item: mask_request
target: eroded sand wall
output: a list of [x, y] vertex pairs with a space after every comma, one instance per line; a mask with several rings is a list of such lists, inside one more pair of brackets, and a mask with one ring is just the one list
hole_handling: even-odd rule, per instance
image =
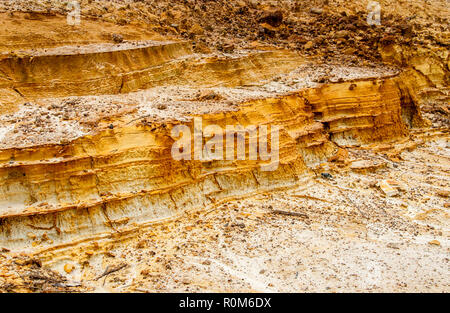
[[34, 247], [40, 249], [52, 246], [74, 243], [88, 238], [108, 236], [138, 228], [142, 225], [173, 217], [189, 209], [207, 207], [223, 199], [238, 197], [254, 192], [299, 184], [311, 174], [309, 167], [327, 159], [335, 153], [338, 145], [356, 145], [400, 139], [408, 134], [408, 125], [402, 118], [402, 107], [407, 104], [398, 78], [375, 79], [326, 85], [320, 88], [301, 91], [287, 96], [257, 100], [242, 104], [237, 112], [202, 114], [203, 127], [215, 123], [223, 128], [227, 125], [280, 125], [280, 164], [277, 170], [272, 172], [261, 171], [261, 161], [174, 161], [170, 153], [174, 139], [169, 135], [172, 127], [181, 123], [174, 121], [151, 125], [140, 123], [125, 125], [80, 138], [65, 145], [52, 145], [0, 151], [0, 191], [1, 223], [0, 235], [2, 245], [10, 248], [25, 249]]

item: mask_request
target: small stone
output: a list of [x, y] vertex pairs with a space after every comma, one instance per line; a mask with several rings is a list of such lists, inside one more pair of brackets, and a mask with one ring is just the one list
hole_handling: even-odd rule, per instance
[[310, 13], [314, 14], [318, 14], [319, 15], [323, 13], [323, 9], [319, 8], [311, 8], [310, 11]]
[[264, 36], [266, 35], [270, 37], [274, 37], [276, 34], [278, 30], [277, 28], [266, 23], [261, 23], [259, 29], [259, 34], [260, 36]]
[[144, 240], [142, 240], [138, 242], [136, 246], [137, 249], [142, 249], [146, 247], [147, 246], [147, 242]]
[[441, 245], [439, 241], [437, 240], [433, 240], [429, 242], [427, 242], [431, 245], [440, 246]]
[[344, 54], [348, 55], [352, 55], [357, 51], [356, 49], [352, 47], [349, 47], [344, 50]]
[[119, 34], [112, 34], [112, 40], [116, 43], [122, 43], [124, 41], [123, 36], [122, 36]]
[[145, 269], [143, 270], [139, 273], [143, 276], [148, 276], [150, 274], [150, 270], [149, 269]]
[[398, 244], [394, 243], [388, 243], [387, 246], [388, 248], [395, 249], [399, 249], [399, 248]]
[[356, 160], [350, 165], [350, 169], [356, 172], [373, 172], [377, 170], [386, 166], [386, 162], [375, 162], [371, 160]]
[[64, 271], [68, 274], [70, 274], [74, 269], [75, 268], [73, 264], [68, 264], [70, 263], [64, 265]]
[[342, 30], [335, 33], [335, 38], [338, 39], [343, 39], [348, 37], [349, 35], [349, 31], [345, 30]]
[[390, 197], [392, 197], [398, 195], [398, 191], [393, 187], [391, 186], [387, 180], [382, 180], [378, 185], [380, 189], [384, 192], [384, 194]]
[[305, 49], [307, 50], [311, 49], [314, 45], [315, 44], [311, 41], [308, 41], [304, 46]]
[[330, 162], [339, 162], [344, 163], [348, 158], [348, 151], [345, 149], [339, 148], [335, 155], [334, 155], [327, 160]]
[[198, 96], [198, 100], [203, 101], [220, 100], [222, 97], [217, 93], [213, 91], [211, 91], [205, 90], [207, 91], [201, 92]]
[[232, 43], [227, 43], [222, 46], [222, 51], [225, 53], [233, 53], [235, 49], [235, 45]]

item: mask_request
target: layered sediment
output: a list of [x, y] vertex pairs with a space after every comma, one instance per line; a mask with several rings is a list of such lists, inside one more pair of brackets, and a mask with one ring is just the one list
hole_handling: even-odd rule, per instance
[[235, 110], [202, 114], [203, 127], [214, 124], [223, 128], [227, 125], [275, 125], [280, 127], [279, 153], [280, 163], [277, 171], [265, 172], [261, 170], [262, 161], [175, 161], [170, 152], [175, 139], [171, 137], [171, 128], [184, 123], [192, 129], [192, 122], [168, 120], [150, 124], [141, 119], [130, 123], [119, 122], [114, 128], [100, 129], [65, 144], [50, 144], [32, 147], [5, 149], [1, 151], [1, 197], [2, 215], [1, 232], [3, 246], [16, 249], [40, 249], [79, 242], [91, 238], [101, 238], [136, 229], [144, 225], [177, 216], [190, 209], [212, 206], [216, 202], [276, 188], [297, 185], [312, 174], [310, 166], [325, 161], [337, 152], [338, 146], [356, 146], [377, 142], [387, 142], [407, 136], [410, 120], [402, 120], [402, 109], [411, 105], [403, 95], [396, 77], [329, 84], [316, 88], [302, 90], [278, 97], [257, 99], [241, 103]]
[[[448, 243], [449, 89], [448, 19], [443, 0], [413, 5], [382, 0], [382, 25], [368, 25], [364, 2], [240, 1], [186, 1], [178, 4], [168, 1], [81, 1], [81, 25], [68, 25], [65, 3], [14, 0], [0, 4], [0, 291], [270, 291], [446, 291]], [[239, 144], [227, 140], [226, 126], [242, 126], [245, 151], [238, 160]], [[196, 158], [198, 143], [223, 145], [223, 158], [203, 154]], [[180, 143], [177, 129], [189, 129], [194, 136], [183, 138], [185, 160], [173, 156], [174, 143]], [[271, 158], [262, 157], [261, 142], [267, 140]], [[250, 156], [253, 143], [259, 143], [256, 160]], [[118, 269], [99, 280], [111, 268]], [[230, 149], [234, 158], [226, 158]]]

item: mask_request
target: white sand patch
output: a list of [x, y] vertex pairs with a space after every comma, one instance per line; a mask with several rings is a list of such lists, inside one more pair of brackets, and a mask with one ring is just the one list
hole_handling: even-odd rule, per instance
[[0, 142], [3, 141], [8, 132], [10, 132], [14, 127], [14, 125], [10, 125], [5, 127], [0, 127]]

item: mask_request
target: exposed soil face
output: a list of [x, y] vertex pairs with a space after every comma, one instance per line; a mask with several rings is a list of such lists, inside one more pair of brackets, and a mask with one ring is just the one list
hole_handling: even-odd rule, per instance
[[[208, 87], [208, 85], [186, 86], [161, 86], [125, 94], [88, 96], [61, 98], [44, 98], [22, 104], [15, 113], [6, 114], [1, 117], [4, 131], [0, 139], [0, 146], [4, 148], [22, 147], [67, 142], [83, 135], [94, 134], [110, 125], [141, 121], [148, 123], [161, 123], [168, 120], [183, 121], [190, 121], [194, 114], [204, 114], [239, 110], [238, 105], [250, 101], [272, 97], [278, 97], [292, 93], [298, 90], [322, 86], [324, 82], [335, 83], [346, 80], [373, 79], [392, 76], [398, 74], [398, 69], [387, 66], [371, 67], [341, 66], [337, 64], [318, 64], [308, 61], [300, 61], [301, 65], [294, 70], [286, 74], [279, 74], [276, 81], [270, 80], [255, 82], [253, 86], [245, 87]], [[203, 55], [197, 55], [197, 59], [201, 59]], [[218, 78], [214, 84], [219, 83]]]
[[[174, 221], [157, 225], [128, 234], [118, 235], [114, 242], [90, 241], [79, 247], [67, 249], [66, 253], [51, 251], [40, 256], [44, 264], [50, 262], [55, 271], [65, 276], [49, 282], [41, 277], [29, 274], [40, 269], [31, 260], [25, 265], [20, 261], [31, 257], [1, 253], [5, 291], [52, 291], [177, 292], [341, 292], [345, 291], [366, 292], [448, 292], [448, 199], [444, 195], [448, 170], [449, 146], [444, 134], [438, 132], [431, 142], [423, 143], [422, 134], [418, 133], [413, 143], [421, 146], [408, 152], [403, 143], [389, 147], [385, 152], [401, 151], [397, 156], [403, 160], [392, 161], [379, 153], [370, 150], [350, 149], [347, 161], [350, 167], [334, 162], [315, 169], [318, 176], [305, 181], [297, 187], [259, 194], [218, 204], [206, 211], [202, 209], [187, 213]], [[384, 179], [396, 180], [401, 187], [396, 197], [386, 197], [375, 184]], [[126, 264], [121, 270], [96, 280], [107, 269], [118, 268]], [[319, 174], [324, 171], [332, 174], [332, 178], [324, 178]], [[34, 287], [44, 283], [42, 290]], [[422, 166], [426, 158], [428, 166]], [[17, 275], [18, 269], [24, 279]], [[70, 269], [70, 275], [63, 269]]]
[[[367, 25], [367, 1], [111, 1], [81, 0], [81, 25], [67, 25], [67, 8], [59, 1], [16, 1], [0, 2], [0, 292], [62, 292], [97, 291], [130, 292], [214, 291], [247, 292], [347, 292], [351, 291], [388, 292], [448, 292], [450, 146], [449, 141], [449, 97], [448, 10], [446, 1], [379, 1], [382, 9], [381, 26]], [[273, 160], [176, 160], [171, 156], [175, 127], [186, 126], [193, 130], [201, 117], [203, 129], [214, 124], [224, 129], [229, 125], [275, 125], [279, 127], [279, 148], [270, 147], [279, 154], [279, 164], [274, 171], [262, 170]], [[254, 137], [250, 132], [243, 137], [249, 142]]]
[[[421, 46], [425, 43], [444, 45], [448, 44], [448, 7], [445, 1], [420, 1], [412, 3], [381, 1], [383, 24], [377, 27], [367, 25], [367, 3], [363, 1], [352, 2], [344, 1], [253, 1], [249, 0], [235, 1], [220, 0], [216, 1], [201, 0], [184, 1], [175, 4], [170, 1], [136, 1], [132, 0], [120, 1], [87, 1], [80, 1], [83, 15], [90, 19], [110, 21], [121, 25], [138, 24], [150, 25], [151, 29], [165, 36], [169, 35], [180, 36], [190, 40], [194, 40], [198, 49], [229, 51], [247, 46], [255, 42], [300, 50], [308, 54], [320, 54], [327, 58], [337, 55], [357, 56], [367, 59], [382, 59], [377, 49], [380, 43], [394, 43]], [[3, 5], [3, 10], [25, 12], [41, 12], [48, 15], [66, 13], [67, 9], [64, 4], [54, 1], [26, 1], [12, 1]], [[31, 19], [45, 19], [36, 13], [27, 13], [32, 15]]]

